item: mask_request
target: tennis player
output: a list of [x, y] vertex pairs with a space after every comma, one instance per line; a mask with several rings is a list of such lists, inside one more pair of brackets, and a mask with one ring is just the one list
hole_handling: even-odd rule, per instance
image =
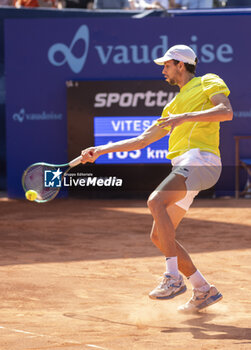
[[160, 284], [148, 295], [154, 299], [170, 299], [186, 291], [186, 286], [180, 271], [191, 282], [193, 289], [193, 296], [187, 303], [179, 307], [179, 311], [188, 312], [195, 312], [219, 301], [223, 297], [215, 286], [211, 285], [193, 263], [187, 251], [176, 239], [175, 230], [191, 205], [195, 196], [202, 190], [210, 188], [218, 181], [221, 171], [221, 162], [219, 148], [219, 126], [220, 122], [232, 120], [233, 114], [231, 105], [228, 96], [230, 92], [223, 80], [215, 74], [209, 74], [199, 77], [195, 77], [197, 58], [195, 53], [190, 47], [183, 45], [175, 45], [168, 50], [164, 56], [153, 60], [157, 64], [163, 66], [162, 73], [169, 84], [179, 86], [180, 91], [173, 100], [164, 107], [161, 118], [153, 125], [137, 137], [106, 145], [88, 148], [82, 151], [82, 163], [93, 162], [101, 155], [111, 152], [120, 152], [141, 149], [165, 136], [170, 133], [168, 158], [172, 161], [172, 171], [153, 192], [148, 199], [148, 205], [154, 220], [151, 235], [152, 241], [163, 254], [166, 261], [166, 269]]

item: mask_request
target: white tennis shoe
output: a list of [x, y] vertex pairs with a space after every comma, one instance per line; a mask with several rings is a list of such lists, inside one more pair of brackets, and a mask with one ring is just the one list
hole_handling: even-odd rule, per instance
[[170, 299], [185, 292], [186, 290], [186, 286], [184, 283], [183, 278], [180, 274], [178, 278], [177, 278], [169, 274], [164, 273], [163, 277], [161, 281], [161, 282], [154, 290], [149, 293], [149, 297], [152, 299]]
[[219, 301], [223, 298], [222, 294], [217, 290], [215, 286], [211, 285], [209, 290], [206, 292], [201, 292], [201, 291], [197, 289], [193, 289], [193, 295], [191, 299], [185, 304], [179, 307], [178, 310], [179, 312], [188, 313], [195, 313]]

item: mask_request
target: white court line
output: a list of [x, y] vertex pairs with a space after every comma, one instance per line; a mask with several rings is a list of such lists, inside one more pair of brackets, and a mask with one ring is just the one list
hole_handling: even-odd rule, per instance
[[3, 326], [0, 326], [0, 329], [3, 329], [17, 333], [21, 333], [33, 335], [44, 337], [46, 335], [40, 334], [38, 334], [31, 332], [21, 330], [8, 328]]
[[[56, 340], [57, 338], [54, 336], [47, 335], [43, 334], [40, 334], [32, 332], [21, 330], [9, 328], [2, 326], [0, 326], [0, 329], [3, 329], [11, 332], [18, 333], [26, 334], [34, 336], [43, 337], [51, 338]], [[82, 343], [75, 341], [73, 341], [65, 339], [64, 342], [75, 344], [82, 345]], [[61, 341], [63, 340], [61, 339], [60, 339]]]
[[97, 349], [107, 350], [109, 349], [105, 348], [91, 344], [86, 344], [86, 346], [91, 347]]
[[[0, 329], [2, 329], [16, 333], [28, 334], [29, 335], [41, 337], [54, 338], [54, 339], [57, 338], [49, 335], [40, 334], [32, 332], [16, 329], [9, 328], [2, 326], [0, 326]], [[93, 348], [103, 350], [109, 350], [109, 349], [101, 347], [96, 345], [90, 344], [84, 344], [87, 346], [91, 348]], [[83, 345], [82, 343], [75, 341], [68, 340], [64, 340], [64, 342], [70, 343], [78, 345]]]

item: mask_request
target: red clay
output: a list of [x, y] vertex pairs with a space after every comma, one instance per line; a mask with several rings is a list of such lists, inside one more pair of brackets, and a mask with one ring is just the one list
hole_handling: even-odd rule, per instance
[[178, 229], [177, 237], [188, 250], [201, 271], [223, 294], [223, 300], [197, 315], [178, 315], [175, 308], [189, 299], [191, 295], [191, 288], [188, 281], [188, 291], [172, 301], [156, 301], [148, 299], [148, 292], [154, 288], [165, 267], [165, 260], [149, 240], [152, 219], [144, 201], [106, 201], [66, 199], [43, 204], [1, 199], [0, 204], [1, 219], [0, 271], [1, 277], [0, 350], [57, 349], [156, 350], [169, 349], [174, 350], [251, 349], [250, 313], [251, 309], [250, 292], [251, 273], [250, 268], [251, 200], [197, 200]]

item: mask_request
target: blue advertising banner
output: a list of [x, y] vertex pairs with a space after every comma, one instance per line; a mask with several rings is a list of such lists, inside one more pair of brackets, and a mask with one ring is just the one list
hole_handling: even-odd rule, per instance
[[[39, 161], [63, 163], [67, 160], [66, 81], [71, 80], [120, 79], [161, 79], [161, 68], [153, 63], [153, 59], [162, 55], [170, 46], [181, 43], [191, 46], [197, 53], [199, 60], [197, 75], [213, 72], [219, 75], [225, 80], [231, 91], [230, 98], [235, 111], [235, 121], [231, 123], [223, 123], [221, 133], [221, 146], [223, 161], [228, 165], [234, 165], [234, 145], [233, 134], [251, 134], [250, 120], [251, 114], [250, 100], [251, 86], [248, 79], [251, 75], [251, 67], [246, 62], [251, 53], [249, 42], [250, 16], [209, 16], [193, 16], [165, 18], [132, 19], [126, 18], [98, 19], [22, 19], [5, 21], [5, 52], [7, 93], [6, 98], [7, 155], [8, 193], [10, 197], [23, 196], [20, 181], [23, 170], [31, 163]], [[247, 148], [242, 151], [247, 153]]]

